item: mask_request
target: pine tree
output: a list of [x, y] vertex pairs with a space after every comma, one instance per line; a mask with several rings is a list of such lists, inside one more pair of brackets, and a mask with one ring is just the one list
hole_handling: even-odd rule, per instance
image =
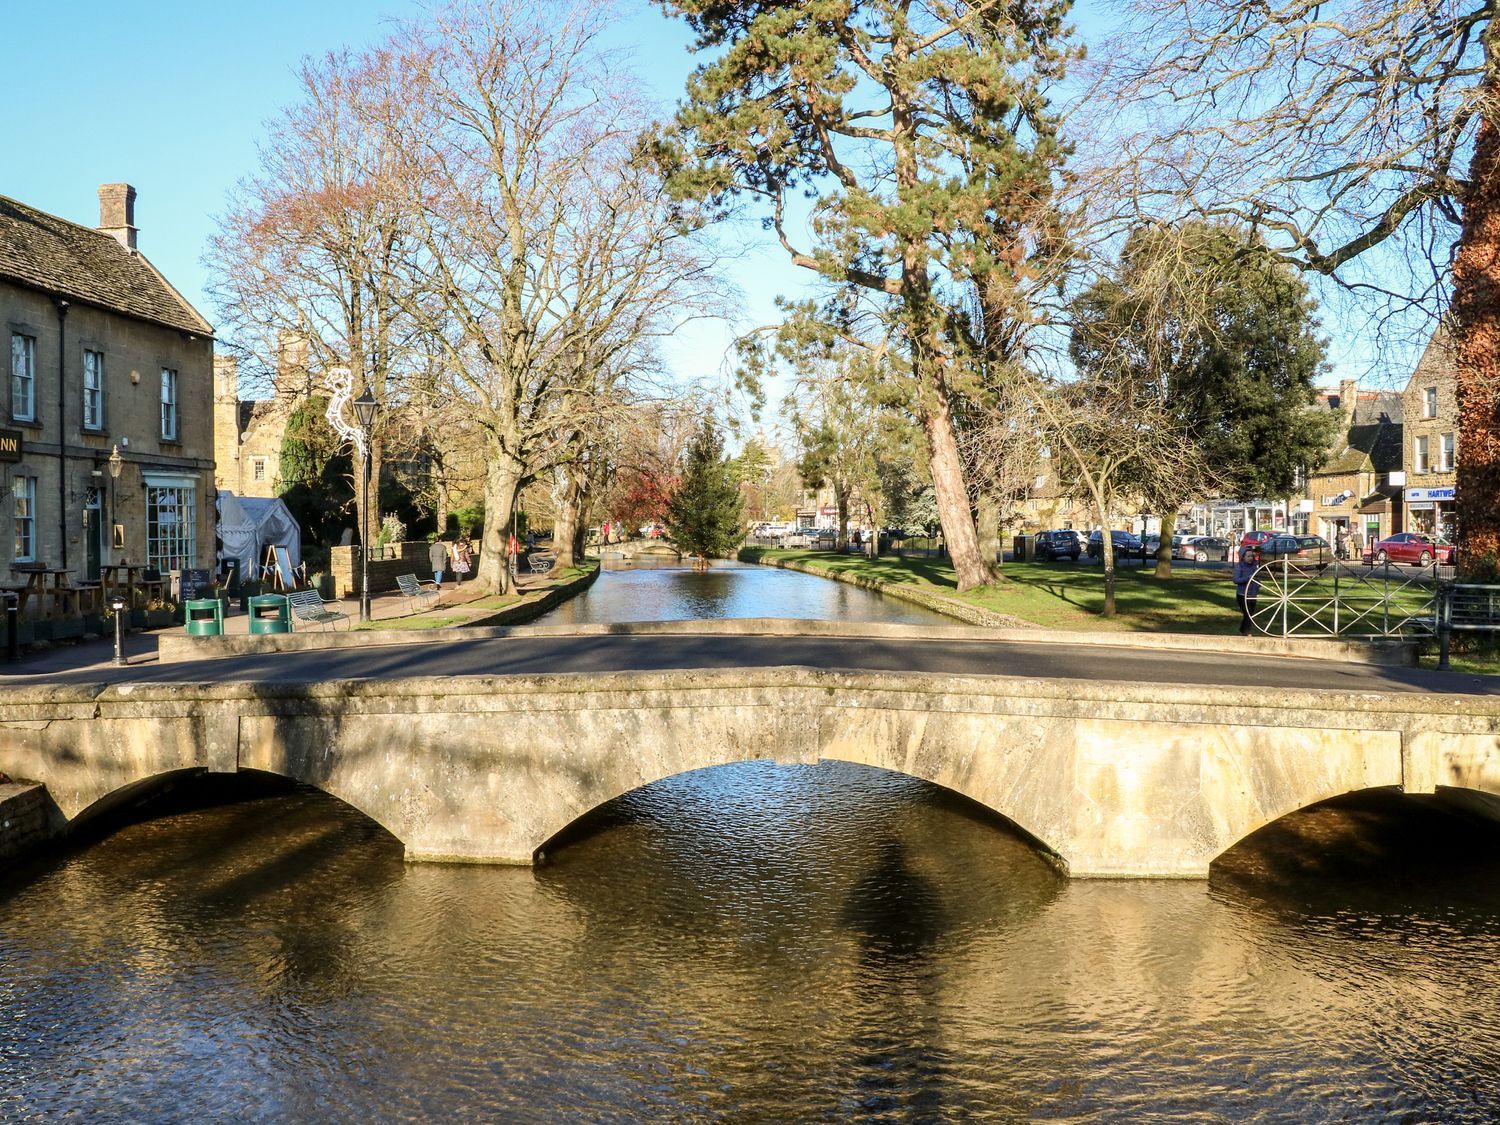
[[[871, 367], [872, 377], [900, 383], [890, 398], [920, 423], [941, 518], [960, 590], [987, 583], [994, 574], [981, 552], [954, 426], [955, 399], [967, 392], [952, 325], [970, 287], [979, 287], [992, 318], [1025, 320], [1024, 276], [1055, 210], [1054, 193], [1067, 154], [1046, 91], [1060, 81], [1074, 52], [1067, 42], [1067, 0], [931, 1], [917, 6], [903, 0], [659, 0], [663, 7], [687, 17], [706, 60], [691, 77], [678, 121], [683, 144], [674, 189], [728, 208], [740, 197], [754, 199], [793, 262], [820, 275], [835, 290], [820, 318], [843, 337], [856, 312], [879, 311], [876, 351], [892, 361]], [[816, 198], [810, 222], [799, 222], [803, 198]]]
[[695, 556], [706, 563], [708, 557], [725, 555], [736, 549], [744, 537], [742, 501], [731, 461], [724, 457], [721, 438], [711, 421], [705, 421], [688, 449], [683, 473], [669, 500], [666, 524], [669, 534], [682, 553]]

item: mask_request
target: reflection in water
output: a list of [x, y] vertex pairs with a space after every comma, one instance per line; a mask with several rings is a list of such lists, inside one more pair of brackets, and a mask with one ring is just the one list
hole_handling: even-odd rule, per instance
[[819, 577], [765, 567], [716, 561], [708, 571], [696, 571], [674, 559], [668, 566], [659, 562], [613, 565], [606, 559], [604, 571], [591, 589], [538, 619], [540, 624], [574, 624], [612, 622], [764, 617], [920, 624], [954, 624], [951, 619], [879, 594]]
[[[1063, 1118], [1075, 1120], [1494, 1120], [1500, 1109], [1500, 910], [1493, 828], [1451, 821], [1433, 803], [1315, 810], [1221, 861], [1214, 883], [1068, 882], [992, 818], [930, 786], [862, 766], [744, 763], [667, 779], [600, 809], [543, 870], [403, 864], [397, 843], [343, 806], [310, 790], [176, 813], [129, 826], [0, 890], [0, 1118], [98, 1116], [114, 1119], [418, 1119], [799, 1121]], [[1476, 858], [1440, 892], [1423, 896], [1417, 872], [1445, 872], [1457, 846]], [[1307, 867], [1299, 836], [1318, 852], [1363, 857], [1364, 868]]]

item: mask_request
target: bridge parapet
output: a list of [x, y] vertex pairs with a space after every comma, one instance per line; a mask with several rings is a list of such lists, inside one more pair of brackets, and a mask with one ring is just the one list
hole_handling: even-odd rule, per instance
[[1482, 804], [1500, 804], [1500, 700], [1379, 693], [1283, 692], [1155, 684], [773, 669], [353, 681], [317, 684], [179, 684], [11, 689], [0, 722], [0, 772], [43, 782], [64, 816], [73, 819], [126, 788], [178, 770], [261, 770], [315, 785], [366, 813], [401, 839], [411, 860], [527, 863], [570, 823], [619, 794], [675, 774], [740, 760], [772, 758], [790, 764], [836, 758], [894, 770], [950, 788], [1010, 819], [1080, 877], [1203, 877], [1217, 854], [1287, 812], [1343, 793], [1385, 785], [1420, 792], [1466, 789]]

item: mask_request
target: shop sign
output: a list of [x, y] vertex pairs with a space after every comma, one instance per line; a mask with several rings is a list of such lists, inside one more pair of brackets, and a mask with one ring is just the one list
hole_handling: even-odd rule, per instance
[[1450, 501], [1454, 499], [1455, 493], [1454, 485], [1445, 487], [1423, 488], [1407, 488], [1404, 493], [1404, 498], [1409, 506], [1414, 502], [1433, 501]]
[[24, 449], [22, 432], [14, 429], [0, 429], [0, 462], [14, 463], [21, 461]]

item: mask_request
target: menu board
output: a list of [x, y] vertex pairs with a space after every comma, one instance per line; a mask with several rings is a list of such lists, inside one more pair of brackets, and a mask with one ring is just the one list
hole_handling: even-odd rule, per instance
[[210, 571], [206, 569], [182, 569], [179, 573], [179, 598], [184, 601], [201, 597], [212, 587], [213, 583]]

